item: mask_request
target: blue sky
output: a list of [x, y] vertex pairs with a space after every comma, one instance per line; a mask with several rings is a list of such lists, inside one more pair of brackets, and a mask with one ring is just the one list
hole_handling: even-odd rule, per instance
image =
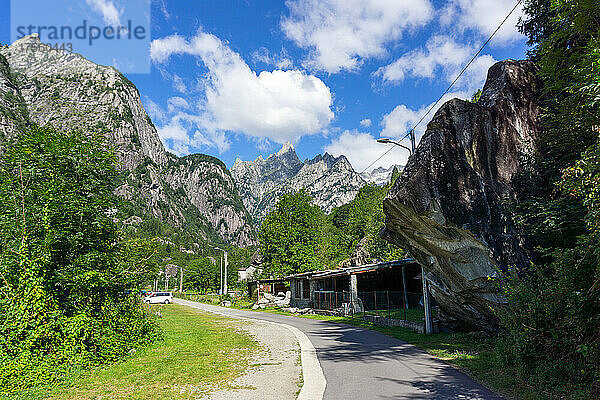
[[[513, 0], [302, 0], [272, 1], [268, 0], [196, 1], [152, 0], [150, 7], [150, 43], [138, 43], [150, 64], [150, 73], [125, 73], [139, 88], [143, 103], [158, 129], [165, 146], [178, 155], [200, 152], [218, 157], [230, 167], [237, 157], [248, 160], [277, 151], [283, 142], [291, 141], [302, 159], [327, 151], [335, 155], [345, 154], [359, 172], [388, 148], [374, 141], [380, 136], [401, 138], [439, 96], [514, 5]], [[526, 51], [524, 38], [516, 31], [515, 24], [520, 12], [519, 8], [447, 97], [468, 97], [483, 85], [487, 69], [493, 62], [509, 58], [523, 58]], [[104, 0], [87, 0], [76, 3], [89, 7], [89, 14], [105, 22], [141, 13], [140, 1]], [[396, 148], [372, 167], [403, 164], [408, 155]], [[0, 43], [10, 42], [8, 13], [0, 13]], [[123, 67], [123, 54], [109, 46], [101, 50], [112, 55], [116, 65]], [[81, 53], [93, 61], [111, 64], [99, 55], [85, 49]], [[46, 14], [40, 6], [28, 9], [32, 16]], [[9, 1], [0, 0], [1, 10], [9, 10]], [[417, 130], [419, 137], [426, 126], [424, 122]], [[20, 4], [27, 0], [13, 0]]]

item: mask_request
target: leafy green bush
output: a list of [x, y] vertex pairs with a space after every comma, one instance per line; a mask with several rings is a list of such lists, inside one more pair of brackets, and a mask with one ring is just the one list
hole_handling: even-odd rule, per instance
[[530, 271], [521, 271], [521, 277], [515, 273], [503, 283], [503, 293], [508, 300], [508, 308], [500, 313], [501, 323], [506, 330], [502, 336], [497, 353], [505, 366], [517, 368], [522, 378], [533, 386], [562, 395], [570, 394], [573, 398], [590, 398], [593, 392], [597, 397], [600, 393], [600, 345], [599, 341], [600, 313], [600, 299], [597, 280], [600, 262], [598, 242], [585, 237], [576, 247], [553, 252], [553, 263], [545, 266], [532, 266]]
[[46, 128], [34, 127], [20, 135], [0, 158], [0, 354], [0, 392], [9, 393], [42, 384], [47, 385], [62, 379], [74, 368], [83, 368], [115, 361], [127, 355], [129, 350], [157, 339], [160, 335], [157, 325], [143, 313], [136, 289], [147, 277], [154, 265], [147, 246], [134, 241], [123, 241], [110, 216], [116, 203], [112, 193], [116, 174], [114, 156], [105, 150], [106, 145], [101, 138], [74, 132], [65, 135]]

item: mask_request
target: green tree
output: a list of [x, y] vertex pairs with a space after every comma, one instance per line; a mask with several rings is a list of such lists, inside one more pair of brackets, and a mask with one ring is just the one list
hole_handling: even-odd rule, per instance
[[525, 199], [516, 208], [516, 220], [536, 248], [537, 259], [528, 271], [515, 271], [503, 282], [502, 289], [509, 302], [508, 309], [500, 314], [505, 331], [498, 354], [507, 365], [516, 366], [523, 379], [547, 392], [572, 398], [596, 398], [600, 396], [600, 239], [598, 224], [598, 194], [600, 190], [600, 155], [598, 142], [600, 70], [599, 66], [600, 4], [594, 0], [527, 0], [525, 4], [526, 18], [521, 24], [521, 29], [527, 36], [532, 49], [530, 55], [538, 65], [541, 84], [541, 130], [537, 146], [537, 157], [533, 158], [530, 176], [525, 177]]
[[482, 90], [480, 89], [478, 89], [472, 96], [470, 100], [470, 102], [475, 103], [477, 103], [479, 100], [482, 94]]
[[194, 259], [185, 267], [184, 278], [184, 288], [191, 289], [204, 293], [213, 292], [217, 292], [220, 286], [220, 266], [211, 259], [207, 257]]
[[[117, 205], [113, 194], [115, 174], [115, 156], [105, 150], [106, 145], [101, 138], [77, 132], [62, 134], [51, 129], [34, 127], [19, 136], [0, 157], [0, 324], [0, 391], [10, 392], [41, 383], [51, 383], [71, 368], [89, 366], [116, 360], [125, 355], [128, 350], [156, 337], [157, 328], [142, 312], [136, 294], [128, 295], [145, 277], [146, 269], [151, 267], [152, 252], [147, 253], [139, 242], [123, 242], [110, 216]], [[131, 249], [140, 257], [132, 260]]]
[[381, 186], [370, 184], [363, 186], [353, 200], [347, 204], [333, 210], [326, 219], [335, 229], [329, 228], [333, 235], [337, 234], [342, 236], [336, 240], [334, 235], [329, 241], [339, 243], [338, 247], [330, 246], [335, 249], [343, 249], [341, 259], [325, 254], [324, 260], [336, 260], [336, 264], [331, 266], [333, 267], [350, 256], [353, 250], [363, 238], [367, 237], [367, 248], [373, 259], [387, 261], [404, 258], [405, 254], [403, 250], [380, 238], [379, 233], [384, 225], [385, 217], [383, 210], [383, 200], [394, 181], [399, 176], [399, 172], [395, 169], [392, 175], [392, 179], [388, 185]]
[[290, 274], [316, 270], [322, 268], [319, 261], [318, 252], [320, 241], [320, 228], [323, 218], [321, 210], [313, 204], [310, 196], [303, 190], [297, 193], [281, 195], [274, 209], [267, 215], [260, 229], [259, 238], [265, 269], [264, 273], [278, 277]]

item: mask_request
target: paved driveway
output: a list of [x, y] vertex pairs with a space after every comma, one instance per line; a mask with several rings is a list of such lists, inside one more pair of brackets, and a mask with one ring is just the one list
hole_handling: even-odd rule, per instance
[[316, 350], [327, 383], [323, 398], [328, 400], [353, 399], [502, 399], [455, 368], [433, 357], [414, 346], [372, 330], [324, 321], [259, 312], [232, 309], [176, 299], [179, 304], [193, 303], [196, 307], [234, 317], [252, 318], [290, 325], [297, 328], [307, 335]]

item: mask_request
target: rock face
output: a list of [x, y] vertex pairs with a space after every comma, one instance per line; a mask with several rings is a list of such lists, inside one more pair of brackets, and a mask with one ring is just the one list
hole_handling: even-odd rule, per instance
[[505, 302], [497, 293], [494, 284], [488, 277], [497, 277], [510, 266], [525, 266], [529, 260], [527, 246], [514, 227], [505, 202], [518, 199], [520, 191], [519, 177], [527, 167], [525, 160], [532, 154], [537, 133], [538, 106], [535, 67], [531, 62], [507, 60], [490, 67], [481, 99], [476, 103], [453, 99], [444, 104], [434, 116], [414, 154], [384, 200], [385, 226], [381, 234], [385, 239], [402, 247], [424, 267], [433, 295], [440, 307], [442, 320], [453, 327], [491, 331], [496, 328], [497, 321], [492, 310]]
[[35, 33], [17, 41], [10, 46], [0, 47], [0, 137], [10, 137], [32, 122], [42, 126], [50, 125], [59, 130], [80, 129], [105, 135], [116, 154], [123, 172], [123, 183], [117, 190], [118, 194], [132, 201], [140, 211], [150, 214], [169, 224], [185, 229], [206, 239], [224, 240], [237, 245], [247, 245], [255, 242], [252, 222], [239, 197], [235, 183], [222, 162], [211, 157], [199, 155], [178, 158], [164, 150], [156, 129], [143, 107], [136, 87], [116, 69], [97, 65], [77, 54], [52, 50], [41, 44]]
[[231, 173], [237, 184], [240, 194], [245, 206], [257, 225], [261, 223], [272, 208], [281, 194], [291, 191], [295, 192], [304, 189], [312, 196], [316, 204], [324, 211], [328, 213], [334, 208], [351, 201], [365, 183], [359, 174], [355, 172], [345, 156], [335, 157], [327, 153], [303, 162], [299, 160], [292, 145], [288, 143], [284, 145], [278, 153], [270, 155], [266, 160], [261, 156], [253, 161], [242, 161], [238, 158], [231, 169]]

